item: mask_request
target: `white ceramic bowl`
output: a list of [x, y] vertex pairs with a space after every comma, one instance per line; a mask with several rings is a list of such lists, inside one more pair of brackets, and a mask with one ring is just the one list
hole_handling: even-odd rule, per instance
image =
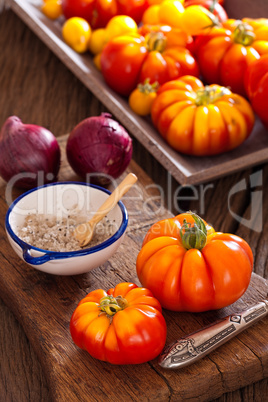
[[71, 209], [76, 205], [81, 210], [85, 209], [95, 212], [110, 194], [108, 190], [98, 186], [90, 184], [77, 182], [58, 182], [32, 189], [16, 199], [9, 208], [6, 217], [5, 223], [7, 236], [12, 247], [19, 257], [34, 268], [47, 273], [57, 275], [74, 275], [88, 272], [106, 262], [117, 250], [123, 239], [128, 222], [128, 216], [127, 211], [124, 205], [121, 201], [109, 212], [108, 217], [116, 227], [116, 232], [104, 242], [92, 247], [85, 248], [77, 251], [63, 252], [48, 251], [38, 248], [26, 243], [16, 235], [17, 229], [22, 226], [26, 216], [30, 213], [36, 213], [66, 216]]

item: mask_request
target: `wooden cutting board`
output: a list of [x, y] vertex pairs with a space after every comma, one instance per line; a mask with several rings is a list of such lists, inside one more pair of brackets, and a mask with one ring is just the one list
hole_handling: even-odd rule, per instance
[[[268, 376], [268, 354], [267, 341], [268, 319], [266, 318], [216, 350], [202, 360], [186, 368], [180, 370], [168, 371], [158, 366], [157, 359], [141, 365], [116, 366], [93, 359], [88, 353], [77, 348], [72, 341], [69, 331], [70, 318], [79, 301], [90, 291], [97, 288], [108, 289], [123, 281], [132, 281], [139, 284], [136, 274], [135, 263], [144, 235], [153, 222], [172, 215], [169, 211], [159, 207], [148, 176], [132, 161], [128, 170], [134, 172], [139, 178], [138, 185], [130, 191], [124, 201], [128, 209], [130, 219], [126, 237], [117, 253], [104, 265], [87, 274], [70, 277], [48, 275], [31, 268], [17, 257], [9, 245], [5, 234], [4, 221], [7, 208], [4, 182], [0, 182], [0, 223], [0, 264], [0, 293], [3, 300], [14, 313], [22, 325], [42, 364], [54, 401], [158, 401], [195, 399], [202, 400], [214, 399], [222, 395], [260, 380]], [[168, 329], [167, 344], [220, 318], [243, 309], [266, 297], [268, 290], [268, 281], [253, 273], [249, 289], [239, 301], [230, 307], [217, 311], [198, 314], [179, 313], [164, 311]], [[63, 157], [60, 175], [61, 180], [78, 180]], [[64, 157], [64, 147], [66, 138], [61, 138], [60, 141]], [[15, 190], [13, 198], [20, 193]]]

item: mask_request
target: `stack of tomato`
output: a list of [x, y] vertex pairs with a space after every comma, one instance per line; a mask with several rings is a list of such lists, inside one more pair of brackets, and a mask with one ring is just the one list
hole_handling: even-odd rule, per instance
[[108, 86], [121, 95], [128, 98], [131, 109], [136, 113], [144, 116], [150, 113], [152, 122], [158, 131], [173, 148], [182, 153], [201, 156], [213, 155], [232, 150], [244, 142], [251, 133], [255, 122], [255, 112], [260, 118], [265, 126], [268, 127], [267, 109], [268, 105], [267, 89], [268, 85], [268, 19], [261, 18], [255, 19], [246, 18], [239, 20], [229, 19], [224, 8], [224, 1], [202, 0], [118, 0], [107, 1], [92, 0], [44, 0], [43, 11], [49, 16], [49, 6], [57, 4], [58, 14], [64, 14], [66, 21], [63, 26], [63, 37], [68, 44], [80, 53], [90, 51], [94, 56], [94, 62], [101, 71]]

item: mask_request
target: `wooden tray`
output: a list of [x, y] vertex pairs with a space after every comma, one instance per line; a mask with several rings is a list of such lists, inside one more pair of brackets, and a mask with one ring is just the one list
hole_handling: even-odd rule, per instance
[[61, 34], [61, 23], [51, 21], [43, 15], [39, 8], [42, 0], [9, 0], [9, 4], [13, 10], [84, 84], [126, 128], [173, 176], [180, 184], [195, 184], [207, 181], [268, 161], [268, 137], [267, 132], [258, 119], [250, 138], [236, 150], [216, 157], [189, 157], [178, 153], [171, 148], [154, 129], [149, 119], [140, 118], [131, 111], [126, 100], [121, 97], [107, 87], [100, 72], [94, 66], [90, 54], [84, 55], [79, 55], [63, 42]]
[[[30, 267], [16, 256], [8, 242], [5, 234], [4, 221], [7, 208], [5, 197], [5, 183], [0, 180], [0, 294], [6, 305], [12, 310], [24, 329], [27, 336], [35, 350], [43, 367], [53, 400], [78, 402], [95, 401], [108, 402], [155, 401], [159, 402], [192, 400], [205, 401], [220, 397], [224, 393], [233, 391], [268, 377], [268, 351], [267, 344], [268, 316], [195, 364], [180, 370], [166, 370], [161, 368], [156, 360], [140, 365], [116, 366], [93, 359], [88, 353], [77, 348], [72, 341], [69, 331], [70, 318], [79, 301], [90, 291], [99, 288], [108, 289], [123, 281], [129, 281], [139, 284], [136, 274], [135, 263], [144, 236], [151, 224], [157, 220], [172, 215], [165, 209], [160, 216], [159, 208], [145, 191], [152, 182], [144, 172], [132, 161], [129, 169], [139, 177], [137, 186], [131, 189], [124, 202], [129, 212], [130, 220], [126, 236], [117, 253], [105, 264], [87, 274], [70, 277], [64, 277], [45, 274]], [[241, 299], [230, 307], [219, 310], [198, 314], [169, 312], [164, 310], [168, 331], [167, 342], [168, 344], [185, 335], [201, 328], [226, 315], [240, 311], [267, 296], [268, 281], [253, 273], [250, 286]], [[59, 138], [63, 157], [59, 180], [74, 180], [78, 179], [64, 158], [66, 138]], [[148, 208], [141, 208], [146, 200]], [[20, 194], [17, 190], [14, 198]]]

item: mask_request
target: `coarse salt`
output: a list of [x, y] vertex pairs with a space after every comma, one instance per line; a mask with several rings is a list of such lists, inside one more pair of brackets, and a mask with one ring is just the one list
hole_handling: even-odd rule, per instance
[[[85, 216], [77, 215], [70, 215], [66, 218], [58, 218], [55, 216], [50, 216], [42, 214], [30, 214], [25, 218], [24, 225], [17, 230], [17, 236], [22, 240], [32, 246], [45, 250], [61, 252], [76, 251], [81, 249], [79, 242], [73, 235], [74, 230], [77, 225], [88, 220]], [[94, 246], [103, 242], [112, 236], [118, 229], [116, 226], [115, 221], [111, 221], [106, 217], [100, 222], [99, 222], [95, 229], [93, 238], [88, 247]]]

